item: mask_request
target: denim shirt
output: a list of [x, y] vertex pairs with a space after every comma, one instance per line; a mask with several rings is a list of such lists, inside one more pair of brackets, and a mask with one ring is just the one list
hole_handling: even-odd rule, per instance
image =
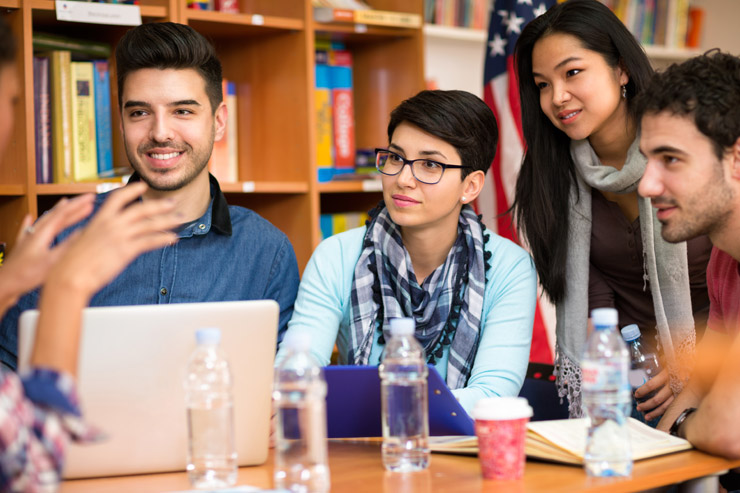
[[[134, 260], [122, 273], [93, 297], [89, 306], [105, 306], [270, 299], [279, 302], [278, 342], [280, 341], [291, 317], [299, 281], [297, 262], [293, 248], [286, 236], [270, 223], [251, 210], [236, 206], [228, 206], [216, 179], [210, 176], [212, 202], [202, 217], [178, 232], [179, 241], [173, 245], [143, 254]], [[17, 358], [17, 324], [21, 311], [37, 307], [39, 291], [35, 290], [24, 296], [6, 315], [0, 324], [0, 361], [15, 370]], [[61, 241], [88, 222], [89, 218], [61, 233], [56, 241]], [[107, 197], [107, 193], [96, 197], [95, 212]], [[138, 180], [135, 173], [131, 180]]]

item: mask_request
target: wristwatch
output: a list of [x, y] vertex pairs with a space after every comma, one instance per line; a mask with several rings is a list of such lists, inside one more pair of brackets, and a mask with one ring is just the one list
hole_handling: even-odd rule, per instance
[[684, 410], [681, 413], [676, 419], [672, 425], [669, 431], [670, 434], [679, 437], [679, 428], [689, 416], [698, 409], [691, 407]]

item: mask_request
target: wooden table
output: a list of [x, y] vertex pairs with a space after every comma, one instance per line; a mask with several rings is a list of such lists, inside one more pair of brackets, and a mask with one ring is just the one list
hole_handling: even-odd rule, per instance
[[[457, 492], [504, 492], [508, 493], [549, 492], [630, 492], [644, 490], [708, 476], [711, 478], [720, 472], [740, 466], [740, 461], [730, 461], [693, 450], [636, 462], [631, 478], [588, 478], [582, 468], [528, 461], [523, 480], [510, 482], [483, 480], [477, 457], [433, 454], [428, 471], [407, 474], [384, 472], [381, 461], [380, 444], [376, 441], [330, 441], [329, 448], [332, 492], [369, 493], [383, 492], [394, 493], [450, 491]], [[185, 473], [168, 473], [124, 477], [66, 481], [61, 485], [60, 493], [166, 492], [191, 489]], [[237, 484], [272, 488], [272, 459], [262, 466], [240, 468]], [[695, 485], [688, 491], [710, 491], [705, 484]]]

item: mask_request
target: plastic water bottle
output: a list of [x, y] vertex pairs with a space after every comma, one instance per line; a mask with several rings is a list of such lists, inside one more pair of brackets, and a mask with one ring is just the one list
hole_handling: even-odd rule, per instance
[[584, 409], [588, 417], [588, 430], [585, 453], [585, 469], [589, 476], [630, 476], [632, 469], [632, 463], [628, 424], [632, 401], [628, 377], [629, 373], [629, 352], [617, 329], [618, 314], [613, 308], [593, 309], [591, 314], [594, 330], [588, 340], [581, 364], [582, 374], [582, 396]]
[[234, 432], [234, 416], [232, 392], [232, 379], [228, 362], [220, 347], [221, 331], [216, 328], [207, 328], [196, 331], [197, 347], [190, 357], [187, 367], [185, 382], [188, 434], [188, 459], [187, 470], [190, 482], [194, 487], [214, 489], [235, 485], [237, 478], [237, 457]]
[[[641, 333], [639, 327], [635, 324], [631, 324], [621, 328], [621, 333], [623, 338], [627, 344], [630, 355], [631, 365], [629, 376], [629, 382], [633, 390], [633, 392], [659, 373], [661, 369], [656, 354], [647, 352], [642, 345]], [[657, 391], [653, 391], [642, 398], [637, 402], [642, 402], [654, 396]]]
[[430, 459], [428, 422], [427, 367], [423, 349], [414, 337], [415, 323], [411, 318], [391, 319], [390, 328], [391, 336], [387, 344], [382, 362], [379, 367], [379, 373], [381, 380], [382, 427], [383, 436], [382, 459], [386, 470], [403, 472], [422, 470], [428, 467]]
[[326, 423], [326, 395], [327, 389], [322, 369], [310, 354], [310, 337], [306, 334], [289, 332], [282, 344], [288, 351], [286, 357], [276, 369], [273, 396], [276, 412], [276, 439], [274, 477], [276, 489], [283, 489], [298, 493], [321, 493], [328, 492], [330, 488], [330, 480], [328, 464]]

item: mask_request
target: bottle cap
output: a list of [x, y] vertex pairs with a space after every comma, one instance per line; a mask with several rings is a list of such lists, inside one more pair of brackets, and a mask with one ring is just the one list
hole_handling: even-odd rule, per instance
[[637, 324], [631, 324], [626, 326], [621, 329], [621, 333], [624, 340], [628, 342], [632, 341], [640, 337], [641, 333]]
[[591, 310], [591, 317], [594, 327], [610, 327], [618, 325], [618, 311], [614, 308], [600, 308]]
[[478, 400], [471, 414], [474, 419], [481, 420], [510, 420], [533, 417], [533, 410], [525, 397], [491, 397]]
[[390, 320], [390, 331], [392, 336], [401, 335], [410, 335], [414, 333], [415, 329], [415, 322], [413, 318], [407, 317], [402, 318], [394, 318]]
[[220, 343], [221, 336], [221, 332], [219, 328], [201, 328], [196, 331], [196, 340], [198, 345], [207, 344], [216, 344]]
[[289, 349], [297, 351], [309, 351], [311, 346], [311, 334], [305, 331], [289, 330], [285, 335], [281, 345]]

